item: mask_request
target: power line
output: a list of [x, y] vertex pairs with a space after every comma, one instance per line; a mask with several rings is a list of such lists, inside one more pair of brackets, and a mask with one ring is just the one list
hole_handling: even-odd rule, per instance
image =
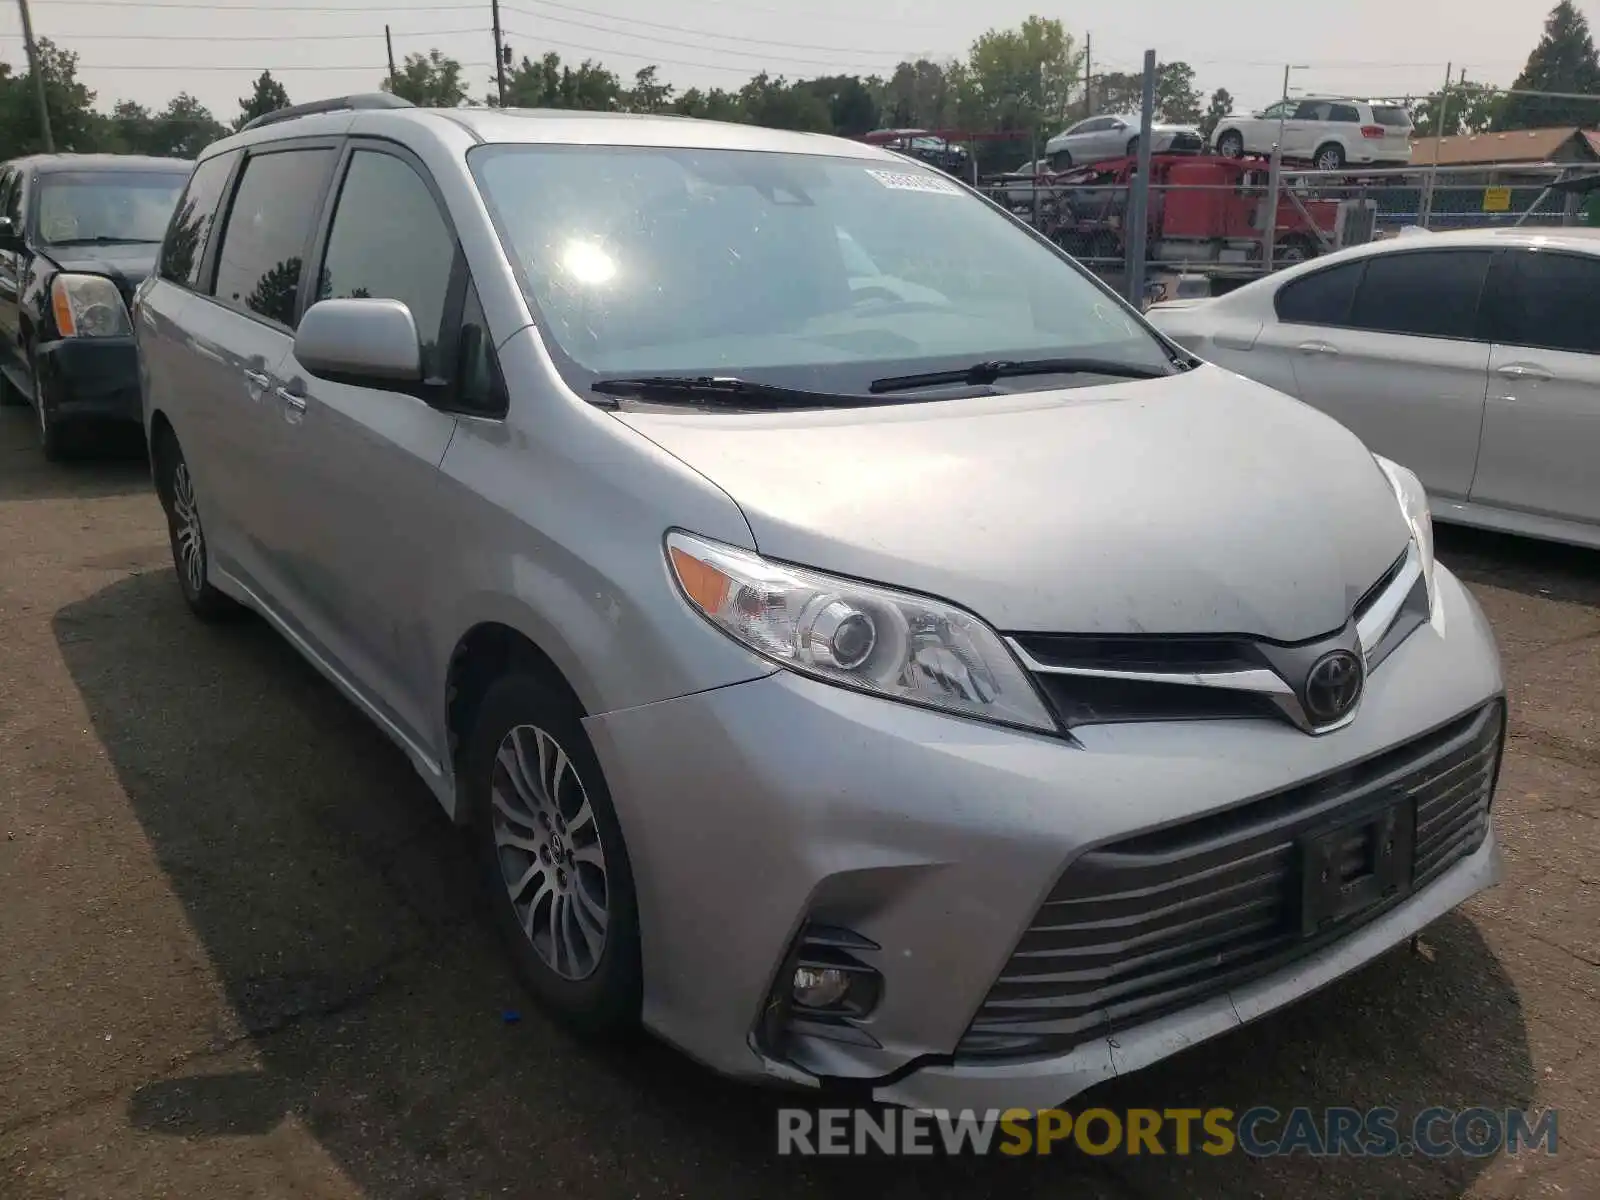
[[[573, 25], [614, 36], [629, 37], [648, 42], [652, 45], [665, 45], [693, 49], [709, 50], [732, 57], [771, 62], [775, 61], [812, 67], [829, 68], [835, 74], [850, 70], [879, 73], [898, 65], [898, 60], [891, 66], [885, 61], [870, 67], [833, 60], [822, 60], [776, 54], [771, 52], [742, 51], [669, 38], [653, 33], [631, 33], [540, 14], [538, 20]], [[651, 53], [612, 48], [593, 52], [630, 55], [634, 57], [654, 57]], [[536, 43], [549, 40], [519, 33], [518, 35]], [[522, 10], [516, 10], [522, 15], [530, 15]]]
[[[391, 5], [308, 5], [302, 6], [260, 3], [236, 4], [204, 3], [199, 0], [139, 0], [138, 9], [185, 9], [215, 12], [264, 11], [278, 14], [299, 13], [361, 13], [378, 16], [393, 12]], [[106, 7], [126, 10], [131, 6], [124, 0], [50, 0], [50, 8], [81, 6], [86, 7]], [[437, 11], [476, 12], [482, 7], [477, 3], [458, 3], [454, 4], [405, 4], [407, 12]]]
[[[302, 41], [305, 34], [237, 35], [87, 33], [83, 34], [62, 35], [64, 40], [119, 40], [237, 42]], [[393, 37], [433, 38], [466, 35], [479, 35], [488, 31], [482, 28], [408, 32], [395, 30]], [[318, 34], [315, 40], [378, 40], [386, 35], [382, 32], [364, 32], [360, 33]], [[20, 39], [22, 34], [0, 32], [0, 38]], [[51, 38], [50, 34], [39, 34], [44, 38]]]
[[[292, 72], [372, 72], [382, 75], [386, 72], [385, 62], [377, 60], [360, 64], [314, 65], [210, 65], [188, 64], [176, 66], [168, 64], [119, 64], [79, 63], [79, 70], [114, 71], [206, 71], [257, 74], [264, 70], [275, 75]], [[458, 63], [464, 69], [475, 69], [492, 66], [489, 61], [475, 62]]]
[[[646, 51], [635, 51], [610, 47], [603, 48], [579, 43], [560, 41], [509, 28], [505, 31], [508, 39], [519, 39], [538, 47], [600, 55], [614, 55], [645, 59], [660, 65], [729, 72], [748, 76], [761, 73], [761, 68], [753, 68], [747, 63], [718, 63], [668, 58]], [[811, 65], [831, 67], [834, 74], [847, 73], [880, 74], [893, 71], [893, 67], [882, 64], [872, 67], [862, 67], [834, 62], [829, 63], [784, 57], [773, 62], [773, 67], [788, 64]], [[665, 39], [650, 37], [652, 43], [665, 44]], [[692, 45], [673, 41], [672, 45]], [[715, 46], [707, 49], [721, 50]]]
[[[786, 40], [766, 39], [727, 34], [696, 28], [655, 22], [580, 8], [553, 0], [527, 0], [541, 7], [594, 16], [638, 26], [739, 43], [846, 54], [872, 55], [877, 52], [865, 48], [802, 43]], [[607, 32], [625, 33], [625, 30], [615, 30], [551, 16], [543, 12], [536, 12], [509, 3], [501, 6], [506, 10], [537, 18]]]

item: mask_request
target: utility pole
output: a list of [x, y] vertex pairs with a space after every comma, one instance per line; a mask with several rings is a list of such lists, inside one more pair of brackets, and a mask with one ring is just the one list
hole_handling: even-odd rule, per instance
[[[1280, 199], [1283, 147], [1289, 95], [1290, 74], [1297, 66], [1286, 63], [1277, 137], [1269, 169], [1269, 193], [1264, 222], [1263, 263], [1265, 272], [1271, 273], [1272, 267]], [[1308, 67], [1299, 66], [1303, 71]]]
[[505, 85], [505, 56], [503, 47], [499, 0], [491, 0], [498, 105], [503, 108], [506, 102]]
[[1140, 132], [1138, 147], [1138, 172], [1130, 192], [1125, 230], [1127, 258], [1126, 267], [1127, 276], [1126, 287], [1128, 301], [1142, 311], [1148, 252], [1148, 222], [1155, 84], [1157, 60], [1154, 49], [1145, 52]]
[[1093, 115], [1092, 87], [1093, 83], [1092, 60], [1092, 34], [1085, 34], [1085, 111], [1084, 115], [1085, 119]]
[[392, 92], [397, 85], [397, 75], [390, 26], [385, 24], [385, 33], [389, 75]]
[[31, 27], [28, 0], [18, 0], [26, 50], [35, 84], [44, 148], [47, 153], [53, 153], [55, 149], [48, 111], [46, 86], [40, 67], [40, 60]]
[[1445, 127], [1449, 112], [1453, 77], [1453, 63], [1448, 63], [1445, 75], [1444, 88], [1440, 98], [1439, 110], [1435, 115], [1436, 126], [1433, 158], [1419, 202], [1418, 226], [1427, 228], [1431, 219], [1438, 164]]

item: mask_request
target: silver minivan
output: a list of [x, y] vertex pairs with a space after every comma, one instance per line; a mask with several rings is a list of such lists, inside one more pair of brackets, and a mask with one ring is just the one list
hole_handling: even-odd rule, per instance
[[1311, 408], [1190, 356], [1048, 241], [948, 175], [880, 149], [830, 137], [662, 117], [482, 109], [423, 111], [385, 97], [354, 97], [273, 113], [203, 152], [135, 312], [148, 440], [183, 597], [200, 618], [258, 612], [390, 736], [477, 846], [514, 964], [547, 1008], [590, 1032], [642, 1025], [720, 1072], [811, 1086], [850, 1080], [884, 1100], [925, 1107], [1039, 1108], [1271, 1011], [1372, 959], [1498, 878], [1490, 814], [1506, 719], [1498, 654], [1480, 609], [1434, 555], [1427, 502], [1417, 479]]

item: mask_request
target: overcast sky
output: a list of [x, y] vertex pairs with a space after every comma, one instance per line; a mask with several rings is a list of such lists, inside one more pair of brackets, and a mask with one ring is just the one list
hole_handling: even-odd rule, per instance
[[[1205, 92], [1226, 86], [1243, 105], [1259, 107], [1280, 95], [1285, 61], [1295, 64], [1292, 89], [1355, 95], [1397, 96], [1437, 90], [1451, 61], [1472, 80], [1509, 85], [1536, 42], [1552, 0], [1499, 0], [1491, 4], [1464, 4], [1459, 0], [1346, 0], [1310, 11], [1296, 0], [1225, 0], [1214, 5], [1171, 0], [1122, 0], [1041, 10], [1036, 0], [878, 0], [502, 0], [502, 26], [516, 56], [556, 50], [565, 58], [595, 57], [625, 77], [652, 61], [674, 85], [735, 88], [760, 69], [794, 78], [831, 73], [888, 74], [901, 58], [958, 56], [986, 27], [1014, 25], [1033, 12], [1061, 18], [1074, 36], [1091, 35], [1095, 70], [1136, 70], [1146, 49], [1191, 63]], [[392, 27], [396, 58], [434, 46], [465, 63], [475, 98], [488, 94], [493, 67], [490, 4], [462, 0], [166, 0], [32, 0], [33, 31], [79, 53], [80, 73], [104, 110], [123, 97], [158, 107], [182, 89], [195, 94], [222, 120], [231, 120], [256, 73], [270, 67], [297, 101], [376, 88], [385, 73], [384, 24]], [[13, 0], [0, 0], [0, 52], [20, 71], [25, 60], [19, 15]], [[1600, 13], [1600, 0], [1581, 0], [1592, 23]]]

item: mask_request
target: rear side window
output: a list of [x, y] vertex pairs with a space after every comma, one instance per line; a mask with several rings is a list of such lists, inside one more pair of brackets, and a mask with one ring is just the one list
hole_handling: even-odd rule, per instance
[[214, 293], [219, 300], [292, 329], [297, 321], [296, 304], [307, 244], [316, 221], [335, 156], [332, 148], [276, 151], [249, 157], [232, 204], [219, 252]]
[[1408, 335], [1466, 339], [1477, 337], [1479, 302], [1492, 254], [1489, 250], [1455, 250], [1382, 254], [1370, 258], [1348, 322], [1352, 328]]
[[1600, 295], [1600, 258], [1547, 251], [1525, 251], [1519, 253], [1510, 298], [1502, 307], [1501, 321], [1506, 325], [1498, 339], [1507, 344], [1600, 355], [1600, 322], [1594, 314], [1594, 299]]
[[210, 233], [222, 194], [237, 158], [237, 152], [229, 152], [207, 160], [196, 167], [175, 210], [163, 244], [159, 272], [162, 278], [192, 288], [199, 287], [199, 275]]
[[1355, 261], [1313, 272], [1287, 284], [1278, 293], [1274, 302], [1279, 321], [1286, 323], [1337, 326], [1346, 324], [1361, 277], [1364, 261]]
[[1372, 109], [1374, 119], [1377, 124], [1388, 127], [1410, 129], [1413, 124], [1409, 111], [1404, 106], [1374, 105]]
[[1331, 106], [1330, 120], [1337, 122], [1359, 123], [1360, 119], [1359, 111], [1354, 106], [1345, 104], [1335, 104]]
[[456, 249], [455, 239], [426, 184], [410, 164], [391, 154], [360, 149], [352, 155], [330, 230], [317, 299], [365, 297], [403, 301], [410, 309], [422, 343], [425, 376], [447, 377], [450, 356], [442, 344], [442, 327]]

